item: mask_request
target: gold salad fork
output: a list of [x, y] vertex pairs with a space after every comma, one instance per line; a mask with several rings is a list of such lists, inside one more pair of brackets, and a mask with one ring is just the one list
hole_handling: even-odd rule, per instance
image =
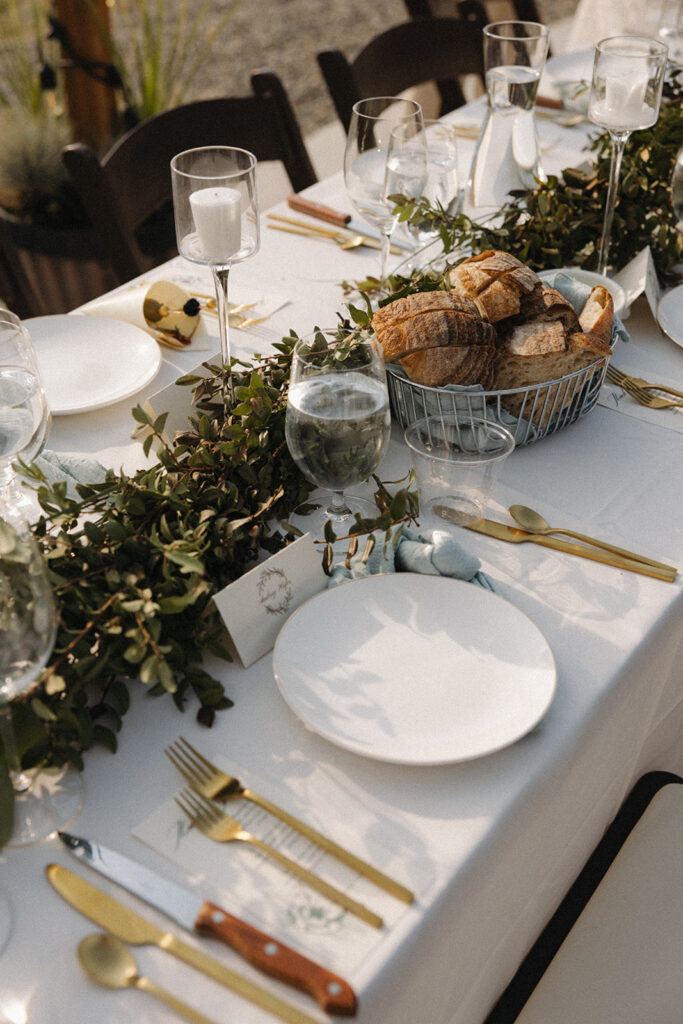
[[328, 883], [311, 871], [282, 853], [274, 847], [242, 828], [240, 822], [221, 811], [213, 803], [185, 788], [174, 800], [190, 820], [191, 824], [209, 838], [217, 842], [243, 841], [273, 859], [283, 868], [296, 876], [326, 897], [374, 927], [381, 928], [383, 924], [382, 918], [346, 894]]
[[414, 894], [405, 887], [302, 821], [242, 784], [240, 780], [220, 770], [188, 743], [182, 736], [178, 741], [165, 750], [166, 755], [184, 778], [196, 792], [208, 799], [222, 802], [232, 797], [241, 797], [255, 804], [279, 819], [331, 855], [335, 857], [392, 895], [410, 904], [414, 899]]
[[607, 379], [618, 385], [638, 403], [646, 407], [654, 409], [675, 408], [683, 408], [683, 399], [668, 399], [653, 395], [630, 379], [623, 376], [617, 378], [608, 366], [606, 373]]
[[629, 383], [646, 391], [658, 391], [673, 395], [683, 400], [683, 391], [674, 388], [668, 385], [653, 383], [641, 378], [634, 377], [625, 373], [609, 363], [606, 375], [614, 383], [621, 384], [624, 382]]

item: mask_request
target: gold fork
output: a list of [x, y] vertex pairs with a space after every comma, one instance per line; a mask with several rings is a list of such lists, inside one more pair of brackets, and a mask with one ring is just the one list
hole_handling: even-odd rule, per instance
[[607, 370], [607, 377], [614, 383], [620, 383], [626, 381], [646, 391], [650, 390], [659, 391], [674, 395], [683, 400], [683, 391], [678, 390], [668, 385], [656, 384], [641, 378], [637, 378], [627, 374], [610, 364]]
[[640, 386], [629, 379], [619, 378], [615, 378], [608, 365], [606, 374], [607, 378], [619, 386], [637, 402], [642, 405], [653, 409], [676, 408], [683, 408], [683, 400], [667, 399], [650, 394]]
[[207, 799], [186, 789], [174, 800], [190, 820], [191, 824], [209, 838], [217, 842], [243, 841], [276, 861], [281, 867], [295, 875], [323, 895], [374, 927], [381, 928], [383, 924], [382, 918], [358, 902], [325, 881], [311, 871], [244, 829], [238, 821], [221, 811]]
[[195, 791], [208, 799], [222, 802], [232, 797], [241, 797], [257, 805], [303, 835], [312, 842], [394, 896], [410, 904], [414, 899], [414, 894], [405, 887], [302, 821], [242, 784], [240, 780], [220, 770], [188, 743], [182, 736], [178, 741], [165, 750], [166, 755], [172, 763]]

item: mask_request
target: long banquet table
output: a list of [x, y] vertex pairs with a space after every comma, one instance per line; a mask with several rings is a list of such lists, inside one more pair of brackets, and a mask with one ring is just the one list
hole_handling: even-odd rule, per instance
[[[237, 916], [268, 922], [278, 935], [346, 976], [359, 996], [358, 1024], [480, 1024], [639, 776], [650, 769], [683, 770], [683, 595], [680, 576], [671, 584], [531, 545], [510, 545], [459, 529], [458, 540], [478, 557], [498, 592], [536, 623], [550, 644], [557, 666], [557, 692], [543, 721], [523, 739], [487, 757], [434, 767], [396, 765], [365, 758], [338, 748], [305, 727], [286, 705], [275, 686], [270, 653], [248, 668], [211, 662], [235, 704], [208, 730], [196, 724], [192, 705], [181, 715], [168, 698], [152, 699], [136, 686], [115, 756], [97, 749], [86, 755], [84, 808], [70, 830], [104, 843], [199, 891], [210, 883]], [[227, 759], [241, 778], [412, 887], [418, 897], [412, 906], [392, 904], [382, 933], [344, 922], [335, 934], [324, 934], [311, 916], [268, 917], [258, 900], [242, 906], [232, 881], [256, 862], [232, 847], [215, 847], [186, 871], [169, 846], [165, 855], [133, 834], [177, 793], [180, 779], [162, 751], [181, 734], [213, 760]], [[515, 452], [504, 466], [491, 517], [504, 520], [513, 501], [533, 506], [552, 521], [683, 567], [681, 410], [643, 418], [626, 399], [616, 407], [601, 403], [572, 426]], [[52, 891], [43, 871], [51, 861], [65, 865], [167, 928], [167, 920], [74, 861], [55, 838], [34, 847], [5, 850], [0, 856], [0, 884], [11, 896], [15, 919], [11, 940], [0, 958], [0, 1019], [17, 1024], [54, 1024], [169, 1019], [166, 1011], [142, 993], [98, 990], [82, 973], [75, 955], [77, 943], [95, 928]], [[330, 325], [345, 302], [339, 283], [377, 271], [378, 253], [367, 248], [344, 252], [333, 245], [274, 231], [264, 226], [259, 255], [231, 271], [232, 298], [239, 303], [241, 289], [279, 293], [290, 300], [263, 325], [233, 334], [235, 355], [266, 350], [279, 334]], [[143, 394], [96, 412], [55, 418], [48, 447], [131, 469], [144, 460], [139, 442], [131, 440], [131, 407], [210, 354], [165, 351], [161, 372]], [[142, 971], [219, 1022], [263, 1024], [275, 1018], [151, 946], [134, 950]], [[618, 366], [683, 384], [683, 350], [661, 334], [644, 298], [639, 298], [626, 323], [632, 340], [619, 351]], [[321, 1021], [327, 1019], [311, 1000], [260, 974], [223, 946], [184, 936]], [[553, 128], [547, 163], [562, 167], [577, 159], [583, 131]], [[309, 189], [310, 197], [342, 210], [348, 207], [340, 174]], [[391, 480], [408, 467], [400, 432], [396, 428], [380, 476]], [[176, 259], [151, 275], [181, 281], [187, 265]], [[420, 678], [415, 678], [415, 702], [420, 700]]]

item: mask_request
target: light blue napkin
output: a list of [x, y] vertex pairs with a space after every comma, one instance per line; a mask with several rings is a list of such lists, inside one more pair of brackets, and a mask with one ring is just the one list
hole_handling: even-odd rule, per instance
[[333, 566], [327, 588], [352, 580], [385, 573], [402, 572], [415, 572], [433, 575], [442, 575], [473, 582], [491, 591], [495, 589], [490, 579], [480, 571], [480, 562], [463, 548], [447, 530], [438, 530], [419, 532], [404, 527], [396, 544], [391, 540], [385, 543], [385, 535], [375, 535], [376, 543], [366, 563], [362, 561], [363, 545], [359, 543], [359, 550], [349, 561], [349, 567], [342, 560]]
[[100, 482], [104, 480], [107, 472], [106, 468], [94, 459], [73, 455], [61, 455], [53, 451], [46, 449], [34, 460], [34, 464], [44, 475], [49, 486], [62, 480], [67, 482], [67, 493], [72, 499], [77, 496], [75, 489], [76, 483], [91, 484]]

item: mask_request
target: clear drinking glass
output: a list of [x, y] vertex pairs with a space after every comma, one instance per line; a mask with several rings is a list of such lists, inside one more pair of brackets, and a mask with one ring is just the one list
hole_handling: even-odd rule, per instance
[[8, 501], [26, 517], [30, 515], [32, 504], [18, 484], [12, 463], [20, 458], [28, 462], [35, 458], [44, 447], [50, 429], [51, 417], [46, 395], [41, 379], [37, 358], [30, 335], [19, 319], [10, 311], [0, 308], [0, 495], [7, 491]]
[[385, 281], [392, 234], [397, 224], [397, 217], [392, 213], [393, 205], [388, 196], [403, 189], [398, 187], [400, 174], [387, 167], [392, 131], [404, 124], [404, 142], [412, 136], [418, 136], [423, 126], [421, 105], [415, 101], [391, 96], [387, 97], [373, 97], [361, 100], [354, 105], [348, 132], [344, 158], [344, 176], [346, 189], [351, 201], [362, 218], [379, 229], [382, 237], [380, 280]]
[[171, 160], [171, 168], [175, 222], [178, 251], [188, 260], [210, 266], [213, 275], [217, 303], [222, 361], [225, 368], [223, 397], [225, 412], [232, 397], [232, 382], [229, 370], [231, 358], [228, 313], [228, 279], [231, 266], [254, 255], [260, 247], [260, 235], [256, 181], [256, 158], [251, 152], [234, 147], [215, 146], [198, 148], [179, 153]]
[[383, 352], [374, 335], [359, 334], [340, 340], [329, 337], [321, 330], [300, 340], [294, 348], [286, 412], [286, 439], [292, 457], [305, 476], [315, 485], [332, 491], [332, 497], [325, 507], [322, 523], [329, 519], [335, 528], [359, 513], [364, 517], [375, 516], [378, 510], [372, 502], [346, 493], [348, 487], [360, 484], [376, 470], [384, 454], [390, 435], [390, 413]]
[[483, 29], [483, 44], [487, 94], [486, 116], [474, 154], [466, 191], [465, 208], [470, 215], [497, 211], [506, 202], [510, 189], [533, 188], [545, 178], [540, 161], [534, 114], [534, 105], [540, 79], [547, 57], [549, 37], [548, 26], [535, 22], [509, 21], [489, 24]]
[[11, 506], [0, 501], [0, 739], [9, 776], [15, 792], [13, 832], [8, 846], [22, 846], [40, 842], [73, 819], [81, 808], [83, 789], [80, 774], [70, 768], [30, 771], [22, 770], [15, 738], [12, 709], [29, 697], [38, 684], [38, 679], [52, 652], [56, 633], [56, 611], [45, 562], [23, 517]]
[[597, 269], [602, 275], [607, 273], [613, 220], [617, 197], [620, 170], [625, 144], [632, 132], [653, 126], [658, 119], [668, 47], [656, 40], [638, 36], [614, 36], [596, 44], [588, 112], [590, 119], [609, 133], [612, 147], [609, 182]]

